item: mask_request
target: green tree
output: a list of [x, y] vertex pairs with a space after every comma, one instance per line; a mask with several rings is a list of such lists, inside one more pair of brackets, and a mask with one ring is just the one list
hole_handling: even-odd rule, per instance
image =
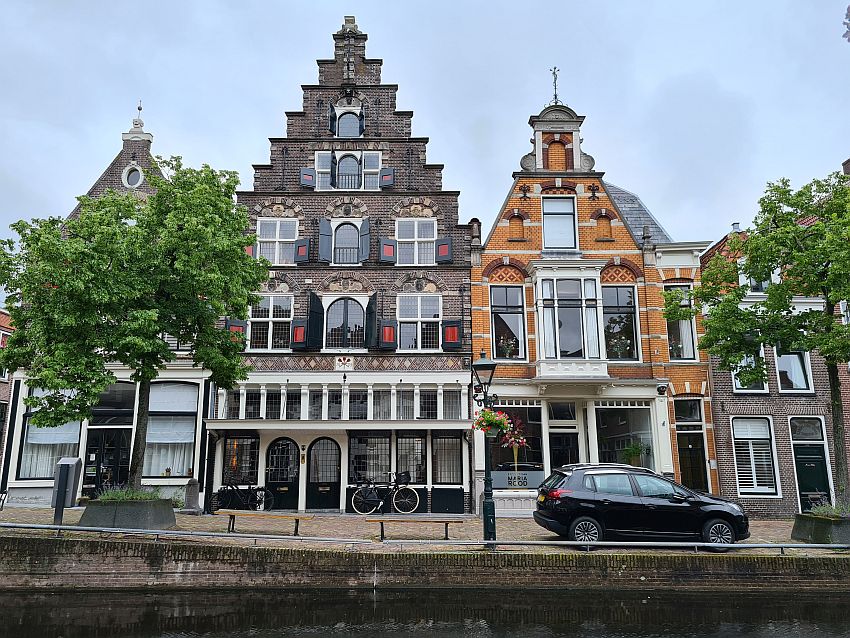
[[218, 387], [230, 387], [249, 371], [242, 359], [243, 339], [223, 327], [220, 317], [245, 318], [258, 289], [267, 276], [267, 264], [253, 259], [245, 250], [255, 239], [246, 233], [249, 218], [244, 207], [235, 206], [236, 172], [183, 167], [180, 158], [159, 161], [160, 170], [145, 175], [156, 192], [147, 198], [133, 193], [108, 192], [98, 199], [82, 197], [78, 217], [68, 219], [54, 218], [16, 222], [12, 227], [21, 239], [5, 241], [0, 259], [0, 284], [7, 290], [7, 306], [16, 329], [0, 354], [0, 366], [27, 371], [30, 386], [43, 389], [47, 394], [24, 399], [35, 412], [30, 423], [47, 428], [89, 417], [103, 390], [116, 380], [112, 370], [119, 365], [130, 369], [139, 389], [137, 422], [128, 484], [140, 487], [147, 432], [151, 381], [176, 357], [162, 337], [167, 333], [189, 347], [196, 366], [205, 367]]
[[[838, 367], [850, 360], [850, 325], [843, 325], [834, 312], [841, 301], [850, 299], [850, 177], [835, 173], [794, 190], [787, 179], [768, 184], [752, 228], [739, 235], [730, 235], [727, 245], [713, 257], [702, 273], [701, 283], [690, 292], [693, 308], [681, 304], [683, 292], [666, 293], [665, 316], [670, 320], [683, 318], [705, 310], [705, 334], [700, 341], [700, 348], [718, 357], [721, 369], [735, 372], [743, 385], [766, 381], [767, 375], [764, 360], [759, 356], [761, 345], [778, 346], [787, 351], [818, 351], [825, 360], [829, 379], [835, 461], [836, 498], [839, 504], [850, 505], [844, 418]], [[750, 285], [739, 285], [739, 281], [771, 281], [762, 299], [746, 298], [750, 291]], [[801, 304], [800, 298], [816, 298], [813, 303]]]

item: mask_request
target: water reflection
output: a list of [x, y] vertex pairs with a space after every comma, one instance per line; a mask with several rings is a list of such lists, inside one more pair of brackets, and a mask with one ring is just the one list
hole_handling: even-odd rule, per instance
[[759, 596], [747, 595], [632, 593], [575, 592], [567, 589], [559, 591], [410, 590], [401, 592], [341, 591], [254, 591], [244, 594], [197, 592], [145, 594], [103, 592], [83, 594], [0, 594], [0, 636], [19, 638], [79, 637], [174, 638], [256, 638], [318, 636], [360, 636], [374, 638], [413, 636], [520, 638], [547, 638], [557, 636], [584, 638], [635, 638], [639, 637], [690, 638], [740, 636], [782, 638], [794, 636], [850, 636], [850, 623], [841, 598], [805, 598], [794, 592]]

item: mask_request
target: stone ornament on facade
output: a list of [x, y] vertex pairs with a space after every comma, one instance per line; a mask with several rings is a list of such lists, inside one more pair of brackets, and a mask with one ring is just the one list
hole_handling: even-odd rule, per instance
[[393, 291], [398, 292], [411, 293], [415, 292], [426, 293], [436, 293], [445, 291], [447, 287], [440, 277], [436, 274], [424, 271], [415, 271], [401, 276], [396, 280], [393, 286]]
[[319, 289], [324, 292], [335, 292], [356, 293], [371, 292], [373, 287], [369, 280], [362, 276], [356, 273], [346, 272], [337, 272], [327, 276], [320, 285]]
[[344, 196], [333, 199], [327, 206], [325, 210], [330, 216], [335, 218], [346, 217], [351, 217], [358, 218], [366, 216], [368, 212], [368, 208], [365, 203], [356, 197], [352, 196]]

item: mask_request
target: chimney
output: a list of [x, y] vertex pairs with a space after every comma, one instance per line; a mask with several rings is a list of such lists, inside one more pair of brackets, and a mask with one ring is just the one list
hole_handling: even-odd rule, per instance
[[732, 232], [739, 233], [741, 232], [740, 226], [740, 222], [733, 222], [732, 225]]

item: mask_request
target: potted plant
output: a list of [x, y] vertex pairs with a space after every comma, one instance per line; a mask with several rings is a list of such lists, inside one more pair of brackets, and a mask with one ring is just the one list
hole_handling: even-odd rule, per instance
[[102, 491], [96, 500], [88, 502], [78, 525], [85, 527], [125, 528], [140, 529], [168, 529], [176, 527], [176, 520], [171, 499], [162, 497], [158, 489], [120, 487]]
[[638, 441], [632, 441], [631, 443], [620, 450], [620, 452], [624, 462], [630, 465], [635, 465], [640, 463], [641, 457], [645, 454], [649, 454], [650, 450], [649, 446], [645, 445]]
[[506, 413], [485, 408], [480, 411], [478, 416], [473, 423], [473, 428], [482, 431], [487, 437], [494, 437], [503, 435], [511, 429], [512, 425], [511, 419]]
[[826, 504], [814, 505], [810, 511], [795, 515], [795, 519], [791, 535], [792, 539], [810, 543], [837, 544], [850, 544], [850, 509], [839, 505]]

